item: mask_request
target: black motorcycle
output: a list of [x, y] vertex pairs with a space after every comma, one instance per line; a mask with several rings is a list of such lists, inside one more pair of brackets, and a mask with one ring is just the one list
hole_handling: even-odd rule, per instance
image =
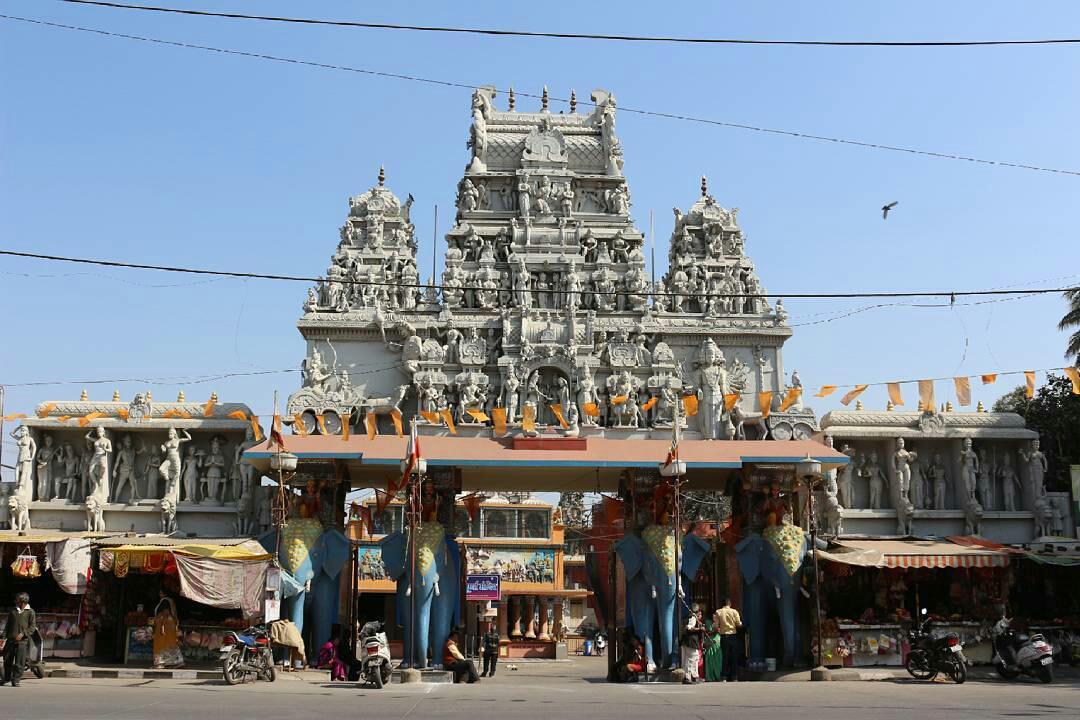
[[241, 633], [231, 631], [226, 633], [220, 652], [220, 661], [225, 682], [230, 685], [235, 685], [245, 680], [248, 675], [253, 675], [266, 681], [273, 682], [276, 678], [276, 670], [273, 660], [269, 635], [266, 626], [259, 625], [249, 628]]
[[948, 633], [937, 636], [932, 635], [930, 622], [925, 608], [920, 611], [923, 619], [909, 630], [910, 648], [904, 666], [911, 676], [919, 680], [933, 680], [940, 673], [944, 673], [959, 685], [967, 679], [967, 661], [963, 653], [959, 636], [955, 633]]

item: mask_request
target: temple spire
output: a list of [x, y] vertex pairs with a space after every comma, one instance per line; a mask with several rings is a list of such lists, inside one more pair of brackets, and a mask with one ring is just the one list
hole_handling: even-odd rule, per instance
[[544, 85], [541, 99], [542, 103], [541, 112], [549, 112], [549, 96], [548, 89], [546, 85]]
[[707, 182], [707, 178], [703, 175], [701, 178], [701, 186], [700, 186], [702, 197], [708, 197]]
[[379, 187], [383, 187], [385, 182], [385, 175], [384, 166], [380, 165], [379, 173], [377, 178]]
[[512, 87], [510, 87], [508, 93], [508, 111], [512, 113], [515, 109], [515, 104], [516, 100], [514, 91]]
[[576, 92], [572, 89], [570, 97], [570, 114], [576, 114], [577, 110], [577, 103]]

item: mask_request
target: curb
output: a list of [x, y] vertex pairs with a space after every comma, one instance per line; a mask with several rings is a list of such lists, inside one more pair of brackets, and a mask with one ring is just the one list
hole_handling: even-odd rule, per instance
[[135, 679], [158, 680], [198, 680], [221, 679], [221, 671], [179, 670], [152, 670], [130, 669], [106, 670], [73, 670], [58, 669], [46, 671], [46, 677], [57, 678], [96, 679]]

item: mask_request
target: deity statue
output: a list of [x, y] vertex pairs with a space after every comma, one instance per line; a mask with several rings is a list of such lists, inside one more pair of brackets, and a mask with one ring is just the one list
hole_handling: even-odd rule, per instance
[[531, 215], [532, 199], [532, 189], [529, 172], [523, 173], [517, 186], [518, 198], [518, 207], [521, 218], [525, 219], [529, 219]]
[[788, 317], [788, 313], [784, 307], [782, 299], [778, 299], [776, 303], [774, 311], [775, 323], [776, 326], [784, 325], [787, 321]]
[[[468, 414], [468, 410], [474, 410], [482, 408], [484, 397], [483, 393], [478, 385], [474, 376], [470, 373], [466, 382], [461, 388], [459, 396], [458, 410], [457, 414], [459, 423], [472, 423], [476, 421]], [[471, 329], [475, 332], [475, 327]]]
[[51, 499], [52, 484], [55, 462], [58, 456], [58, 449], [50, 435], [44, 434], [42, 443], [37, 449], [35, 461], [37, 485], [37, 500], [46, 501]]
[[472, 107], [472, 124], [470, 132], [470, 138], [466, 145], [472, 149], [473, 158], [469, 169], [473, 172], [483, 172], [487, 169], [484, 160], [487, 144], [487, 121], [492, 111], [490, 90], [477, 89], [473, 94]]
[[596, 262], [596, 253], [598, 242], [593, 233], [591, 227], [585, 231], [579, 242], [580, 246], [580, 253], [586, 263], [592, 262]]
[[994, 509], [995, 485], [995, 476], [993, 463], [987, 461], [985, 447], [978, 450], [979, 460], [979, 466], [980, 470], [977, 481], [977, 492], [980, 503], [984, 510], [989, 511]]
[[657, 396], [656, 413], [653, 423], [654, 428], [672, 427], [676, 420], [677, 406], [679, 399], [679, 392], [674, 388], [675, 378], [668, 376], [660, 388]]
[[91, 445], [93, 452], [90, 462], [88, 473], [89, 483], [88, 500], [93, 499], [102, 507], [109, 502], [110, 495], [109, 474], [109, 455], [113, 450], [112, 444], [103, 427], [99, 426], [86, 435], [86, 441]]
[[234, 486], [232, 496], [235, 501], [243, 497], [252, 495], [257, 476], [257, 471], [255, 466], [244, 460], [243, 455], [246, 451], [258, 444], [255, 437], [253, 428], [249, 425], [245, 430], [245, 439], [237, 445], [234, 456], [233, 473], [237, 476], [239, 488]]
[[146, 448], [140, 437], [138, 449], [134, 447], [131, 435], [127, 434], [121, 440], [119, 449], [116, 453], [116, 458], [113, 468], [112, 476], [116, 482], [113, 491], [113, 502], [120, 502], [120, 497], [126, 486], [130, 491], [128, 503], [133, 505], [139, 501], [139, 495], [137, 479], [137, 466], [136, 459], [138, 455], [145, 454]]
[[523, 310], [529, 310], [532, 306], [531, 282], [532, 278], [524, 259], [519, 260], [518, 269], [514, 278], [514, 289], [517, 306]]
[[572, 217], [573, 208], [575, 195], [572, 189], [571, 182], [563, 183], [561, 192], [558, 193], [558, 197], [561, 213], [564, 218], [568, 218]]
[[1032, 491], [1032, 497], [1036, 499], [1043, 497], [1046, 492], [1044, 477], [1048, 467], [1046, 456], [1040, 451], [1040, 440], [1031, 441], [1031, 449], [1029, 453], [1022, 449], [1019, 451], [1020, 458], [1028, 465], [1028, 478]]
[[419, 407], [421, 411], [432, 413], [437, 413], [441, 410], [445, 403], [442, 391], [440, 387], [433, 384], [430, 377], [425, 377], [421, 382], [418, 393]]
[[203, 501], [215, 504], [220, 503], [223, 492], [224, 482], [227, 476], [225, 455], [223, 451], [221, 438], [216, 436], [211, 439], [210, 451], [204, 459], [203, 464], [204, 473], [202, 481], [205, 489]]
[[[62, 467], [62, 472], [57, 478], [54, 483], [55, 490], [54, 497], [66, 499], [70, 501], [76, 500], [80, 478], [80, 457], [69, 441], [60, 449], [60, 463]], [[65, 489], [61, 495], [61, 487]]]
[[519, 400], [519, 390], [521, 383], [517, 375], [515, 365], [511, 364], [507, 368], [507, 374], [502, 386], [501, 399], [501, 404], [506, 410], [506, 420], [508, 424], [516, 423], [517, 419]]
[[[180, 450], [181, 444], [191, 441], [190, 435], [186, 430], [182, 431], [185, 437], [180, 438], [175, 427], [169, 427], [167, 434], [167, 440], [159, 447], [165, 458], [157, 469], [164, 481], [165, 492], [162, 497], [174, 500], [174, 504], [179, 502], [180, 484], [182, 469]], [[189, 463], [194, 466], [196, 479], [197, 477], [197, 461], [194, 455], [194, 447], [189, 449]], [[188, 487], [188, 501], [194, 501], [195, 486]]]
[[599, 400], [593, 378], [591, 374], [587, 369], [583, 369], [582, 374], [578, 382], [577, 403], [580, 416], [583, 418], [582, 424], [588, 426], [595, 426], [597, 423], [595, 417], [586, 412], [585, 406], [590, 404], [598, 407]]
[[894, 461], [894, 468], [898, 485], [898, 496], [902, 502], [909, 500], [909, 490], [912, 476], [911, 465], [917, 461], [917, 453], [909, 451], [905, 449], [905, 442], [903, 438], [896, 438], [896, 450], [893, 457]]
[[26, 425], [18, 425], [10, 434], [16, 441], [18, 452], [16, 461], [15, 486], [13, 497], [24, 498], [28, 504], [33, 495], [34, 487], [33, 483], [34, 461], [37, 451], [37, 445]]
[[568, 419], [571, 413], [570, 392], [569, 385], [566, 378], [559, 376], [556, 381], [555, 399], [563, 414], [563, 419]]
[[[199, 503], [198, 493], [201, 473], [202, 459], [203, 455], [192, 445], [188, 447], [183, 464], [182, 475], [185, 499], [188, 503]], [[176, 433], [170, 433], [170, 437], [165, 446], [168, 459], [173, 453], [172, 442], [186, 442], [190, 441], [190, 436], [184, 431], [187, 437], [179, 440], [172, 436]], [[175, 452], [179, 455], [179, 444]]]
[[979, 458], [972, 448], [972, 440], [969, 438], [964, 438], [962, 449], [959, 455], [959, 461], [961, 469], [961, 474], [966, 492], [966, 497], [968, 501], [974, 501], [976, 498], [977, 482], [979, 471]]
[[983, 508], [973, 495], [967, 501], [965, 505], [965, 535], [979, 535], [981, 532], [981, 521], [983, 514]]
[[849, 460], [847, 464], [843, 465], [839, 473], [839, 478], [838, 495], [841, 506], [845, 508], [854, 508], [854, 477], [856, 469], [855, 460], [856, 451], [849, 444], [845, 443], [841, 449], [841, 453], [847, 456]]
[[540, 375], [539, 371], [535, 371], [528, 377], [524, 394], [524, 407], [532, 406], [533, 410], [533, 416], [539, 423], [540, 419], [540, 409], [543, 400], [552, 399], [542, 391], [540, 387]]
[[697, 393], [699, 404], [699, 420], [702, 434], [707, 439], [721, 439], [723, 435], [724, 394], [729, 393], [728, 375], [723, 354], [717, 347], [712, 338], [706, 338], [699, 351]]
[[1002, 488], [1004, 511], [1017, 511], [1017, 506], [1016, 498], [1018, 491], [1022, 492], [1022, 486], [1019, 478], [1013, 466], [1010, 453], [1004, 453], [1002, 460], [1002, 464], [998, 469], [998, 474]]
[[639, 427], [639, 420], [640, 412], [638, 407], [636, 390], [637, 380], [633, 378], [628, 370], [623, 370], [617, 375], [612, 375], [607, 381], [609, 397], [610, 415], [614, 420], [613, 427]]
[[[838, 497], [837, 470], [830, 470], [825, 477], [826, 481], [824, 491], [823, 506], [821, 514], [824, 521], [824, 532], [835, 537], [843, 533], [842, 520], [842, 512], [843, 508]], [[826, 444], [832, 448], [832, 436], [826, 436]]]
[[445, 349], [445, 354], [446, 362], [450, 364], [456, 364], [460, 362], [460, 344], [463, 337], [462, 333], [456, 329], [456, 323], [451, 316], [446, 323], [446, 331], [445, 338], [446, 342]]
[[947, 499], [947, 487], [948, 481], [946, 468], [939, 453], [934, 453], [932, 460], [925, 468], [924, 474], [929, 482], [933, 493], [933, 509], [938, 510], [942, 510], [946, 509]]
[[628, 215], [630, 203], [628, 191], [624, 185], [620, 184], [613, 189], [606, 191], [609, 213], [617, 215]]
[[879, 466], [877, 451], [870, 452], [869, 459], [865, 461], [859, 471], [860, 476], [867, 479], [869, 487], [869, 503], [870, 509], [877, 510], [882, 509], [882, 499], [883, 491], [888, 483], [887, 477]]
[[565, 278], [565, 302], [564, 307], [571, 311], [575, 310], [579, 307], [581, 292], [581, 283], [575, 271], [575, 267], [572, 262]]
[[464, 178], [459, 188], [457, 203], [458, 210], [462, 212], [470, 212], [476, 210], [479, 202], [480, 195], [479, 191], [469, 178]]

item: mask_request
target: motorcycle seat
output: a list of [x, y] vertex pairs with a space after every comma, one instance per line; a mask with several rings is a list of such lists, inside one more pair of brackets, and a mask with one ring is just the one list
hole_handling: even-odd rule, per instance
[[1019, 647], [1029, 642], [1030, 638], [1027, 634], [1016, 634], [1013, 639], [1013, 643], [1014, 647]]
[[253, 647], [256, 646], [256, 639], [254, 636], [239, 634], [238, 635], [239, 640], [245, 645], [249, 647]]

